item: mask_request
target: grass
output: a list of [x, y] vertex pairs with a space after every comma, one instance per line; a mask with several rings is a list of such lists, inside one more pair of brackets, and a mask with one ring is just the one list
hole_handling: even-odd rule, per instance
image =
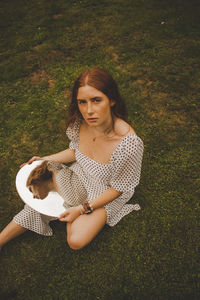
[[105, 227], [92, 243], [78, 253], [67, 246], [64, 225], [57, 222], [51, 223], [55, 234], [51, 239], [29, 232], [9, 243], [1, 252], [0, 299], [59, 299], [67, 300], [88, 299], [113, 300], [174, 299], [197, 299], [199, 295], [198, 260], [199, 160], [199, 137], [200, 59], [199, 48], [200, 44], [199, 5], [198, 1], [174, 0], [167, 1], [149, 0], [81, 0], [35, 1], [12, 0], [0, 2], [1, 42], [0, 65], [0, 97], [1, 101], [0, 120], [0, 184], [1, 188], [0, 211], [0, 229], [24, 206], [15, 189], [15, 178], [20, 164], [35, 154], [44, 155], [57, 152], [69, 146], [65, 134], [65, 117], [73, 81], [83, 69], [98, 65], [106, 68], [113, 74], [126, 101], [130, 118], [138, 135], [144, 140], [145, 148], [141, 181], [131, 202], [141, 204], [142, 210], [127, 216], [116, 226], [112, 228]]

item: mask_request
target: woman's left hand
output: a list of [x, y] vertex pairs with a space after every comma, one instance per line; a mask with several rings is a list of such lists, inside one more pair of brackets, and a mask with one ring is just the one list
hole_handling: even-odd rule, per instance
[[72, 207], [68, 209], [62, 214], [60, 215], [59, 220], [62, 222], [67, 222], [72, 223], [75, 219], [81, 215], [81, 206], [75, 206], [77, 207]]

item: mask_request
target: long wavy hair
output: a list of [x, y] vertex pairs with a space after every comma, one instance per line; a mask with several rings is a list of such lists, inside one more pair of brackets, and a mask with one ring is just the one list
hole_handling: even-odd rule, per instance
[[26, 185], [28, 188], [31, 185], [36, 185], [38, 184], [46, 181], [52, 179], [52, 172], [48, 170], [48, 161], [44, 161], [34, 169], [31, 172], [27, 180]]
[[115, 81], [111, 75], [107, 71], [103, 69], [98, 67], [93, 68], [85, 71], [80, 74], [80, 75], [74, 83], [72, 94], [71, 102], [68, 109], [67, 125], [73, 125], [77, 119], [82, 120], [83, 118], [79, 110], [78, 105], [77, 99], [78, 89], [83, 86], [88, 85], [100, 91], [106, 95], [110, 101], [114, 101], [116, 103], [111, 108], [112, 118], [117, 117], [127, 121], [127, 113], [125, 103], [119, 92], [118, 87]]

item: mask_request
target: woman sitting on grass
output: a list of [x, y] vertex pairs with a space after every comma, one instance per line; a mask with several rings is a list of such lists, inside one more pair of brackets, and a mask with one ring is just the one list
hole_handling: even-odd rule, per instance
[[[140, 209], [139, 205], [127, 204], [133, 195], [135, 188], [139, 183], [143, 150], [143, 142], [136, 134], [133, 129], [127, 122], [127, 117], [125, 104], [121, 97], [116, 84], [112, 77], [105, 70], [98, 68], [93, 68], [82, 73], [74, 84], [71, 103], [69, 107], [69, 115], [67, 132], [67, 136], [71, 141], [68, 149], [52, 155], [43, 157], [39, 157], [35, 156], [28, 161], [29, 164], [36, 160], [46, 160], [61, 163], [66, 163], [75, 162], [68, 168], [79, 177], [79, 184], [74, 182], [77, 193], [82, 194], [83, 186], [87, 193], [87, 197], [84, 201], [84, 204], [68, 208], [58, 219], [62, 222], [66, 222], [67, 236], [67, 242], [72, 249], [81, 249], [91, 241], [105, 225], [114, 226], [126, 215], [132, 211]], [[28, 229], [47, 236], [52, 235], [52, 230], [48, 223], [55, 218], [42, 215], [31, 208], [26, 204], [24, 209], [16, 215], [0, 234], [0, 247], [13, 238], [23, 233]], [[68, 188], [68, 182], [64, 175], [60, 180], [63, 188]]]

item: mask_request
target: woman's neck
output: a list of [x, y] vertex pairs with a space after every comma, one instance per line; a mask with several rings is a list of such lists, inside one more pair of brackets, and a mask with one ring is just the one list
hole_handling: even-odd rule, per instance
[[93, 127], [86, 124], [86, 125], [90, 131], [92, 135], [97, 137], [100, 136], [104, 136], [104, 135], [106, 136], [113, 133], [114, 129], [114, 121], [111, 117], [111, 119], [101, 125], [102, 126]]

